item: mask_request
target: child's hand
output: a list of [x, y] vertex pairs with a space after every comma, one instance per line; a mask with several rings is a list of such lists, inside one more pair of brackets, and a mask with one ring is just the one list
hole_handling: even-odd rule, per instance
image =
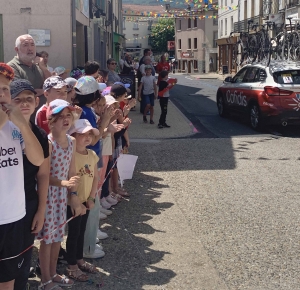
[[80, 200], [77, 195], [72, 194], [69, 200], [72, 213], [74, 217], [76, 217], [80, 215], [81, 215], [82, 211], [83, 211], [82, 206], [82, 202], [81, 204]]
[[120, 109], [116, 109], [114, 113], [114, 114], [117, 119], [122, 116], [122, 111]]
[[81, 205], [81, 216], [86, 214], [87, 207], [85, 207], [82, 203]]
[[80, 118], [81, 115], [83, 110], [82, 109], [82, 108], [76, 105], [74, 105], [76, 115], [77, 113]]
[[[135, 100], [134, 98], [130, 100], [128, 104], [130, 107], [131, 108], [133, 108], [136, 104], [136, 98]], [[140, 97], [140, 96], [139, 95], [139, 97]]]
[[35, 215], [32, 222], [31, 231], [32, 234], [36, 234], [40, 232], [43, 226], [45, 217], [45, 213], [41, 211], [38, 210]]
[[123, 121], [123, 125], [126, 127], [130, 125], [132, 121], [130, 120], [132, 119], [127, 118]]
[[88, 199], [86, 203], [87, 205], [87, 209], [89, 210], [93, 209], [95, 205], [93, 201], [89, 199], [89, 201]]
[[75, 191], [76, 190], [78, 186], [80, 181], [80, 177], [78, 176], [74, 176], [70, 178], [67, 182], [66, 186], [67, 188], [71, 188]]
[[24, 125], [25, 123], [27, 126], [27, 123], [23, 115], [20, 110], [17, 106], [13, 106], [9, 104], [6, 104], [2, 105], [2, 110], [7, 114], [9, 119], [18, 127], [21, 129]]
[[108, 127], [108, 132], [113, 133], [115, 133], [121, 131], [124, 127], [124, 125], [122, 124], [110, 123]]

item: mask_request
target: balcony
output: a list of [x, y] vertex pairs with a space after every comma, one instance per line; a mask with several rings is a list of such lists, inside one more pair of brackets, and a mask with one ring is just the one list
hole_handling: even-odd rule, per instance
[[261, 15], [250, 18], [237, 22], [234, 23], [234, 27], [233, 32], [238, 32], [247, 31], [248, 27], [248, 22], [249, 20], [253, 20], [253, 24], [257, 24], [261, 25], [263, 21], [262, 20], [262, 15]]
[[136, 48], [140, 48], [142, 47], [142, 43], [132, 42], [126, 42], [125, 44], [125, 48], [135, 49]]

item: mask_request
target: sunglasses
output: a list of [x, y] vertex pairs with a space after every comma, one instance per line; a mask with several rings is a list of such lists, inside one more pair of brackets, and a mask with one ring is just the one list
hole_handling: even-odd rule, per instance
[[112, 65], [116, 65], [118, 63], [109, 63]]

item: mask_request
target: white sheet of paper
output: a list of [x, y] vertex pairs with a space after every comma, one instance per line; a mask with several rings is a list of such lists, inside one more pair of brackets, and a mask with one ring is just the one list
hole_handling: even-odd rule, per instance
[[120, 154], [120, 155], [117, 162], [117, 166], [121, 184], [122, 187], [123, 185], [123, 181], [127, 179], [132, 179], [133, 174], [134, 170], [138, 157], [138, 156], [127, 154]]

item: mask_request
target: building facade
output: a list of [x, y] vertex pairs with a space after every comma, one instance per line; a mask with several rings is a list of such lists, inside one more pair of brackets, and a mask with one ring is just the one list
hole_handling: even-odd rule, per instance
[[200, 73], [215, 72], [217, 68], [217, 38], [218, 32], [217, 11], [211, 10], [201, 12], [193, 16], [183, 17], [175, 17], [175, 57], [178, 61], [178, 65], [177, 67], [179, 72], [194, 73]]
[[37, 51], [46, 50], [49, 54], [49, 65], [53, 67], [60, 66], [71, 68], [74, 66], [83, 66], [86, 61], [90, 59], [99, 61], [102, 67], [106, 67], [106, 61], [108, 57], [119, 53], [118, 39], [122, 37], [122, 26], [121, 5], [122, 0], [113, 0], [109, 1], [103, 0], [52, 0], [49, 6], [49, 1], [43, 0], [24, 0], [20, 1], [8, 0], [0, 0], [0, 4], [2, 8], [0, 12], [0, 61], [9, 62], [15, 55], [15, 40], [20, 35], [29, 33], [36, 39]]

